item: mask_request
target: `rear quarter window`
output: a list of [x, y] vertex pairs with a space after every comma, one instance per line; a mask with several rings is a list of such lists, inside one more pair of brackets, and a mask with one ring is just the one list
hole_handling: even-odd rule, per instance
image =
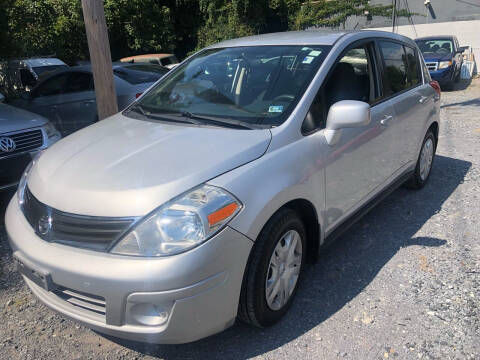
[[415, 54], [414, 49], [408, 46], [405, 46], [405, 51], [407, 59], [408, 68], [407, 75], [407, 87], [413, 87], [417, 85], [421, 82], [420, 70], [420, 66], [418, 58]]
[[406, 56], [403, 45], [394, 42], [386, 41], [380, 41], [379, 44], [380, 50], [384, 60], [384, 74], [383, 74], [385, 86], [385, 95], [390, 96], [407, 89], [407, 72], [408, 66]]

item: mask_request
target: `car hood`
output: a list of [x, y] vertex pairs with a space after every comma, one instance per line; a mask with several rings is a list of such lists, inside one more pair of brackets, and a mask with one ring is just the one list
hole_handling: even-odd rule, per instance
[[242, 130], [226, 128], [172, 124], [137, 120], [119, 114], [83, 129], [63, 139], [44, 152], [33, 167], [28, 180], [28, 185], [32, 193], [42, 202], [54, 208], [70, 213], [97, 216], [142, 216], [174, 197], [221, 174], [258, 158], [266, 152], [271, 139], [271, 132], [267, 130]]
[[452, 60], [453, 56], [454, 55], [450, 53], [444, 54], [433, 54], [425, 53], [427, 54], [423, 54], [425, 62], [431, 62], [448, 61]]
[[38, 127], [45, 125], [49, 121], [42, 116], [6, 104], [0, 103], [0, 134], [18, 131], [31, 128]]

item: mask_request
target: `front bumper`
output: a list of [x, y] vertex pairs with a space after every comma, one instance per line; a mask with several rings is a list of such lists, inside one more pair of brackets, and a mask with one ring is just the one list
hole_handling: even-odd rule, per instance
[[454, 66], [450, 66], [450, 67], [442, 69], [435, 71], [430, 71], [431, 78], [434, 80], [438, 81], [441, 85], [445, 85], [452, 81], [454, 78], [455, 67]]
[[[214, 237], [200, 246], [185, 253], [163, 258], [142, 258], [123, 256], [80, 249], [44, 241], [37, 236], [23, 215], [14, 196], [8, 207], [5, 220], [8, 237], [16, 259], [49, 276], [53, 285], [48, 291], [41, 286], [24, 276], [27, 284], [38, 298], [51, 308], [97, 331], [114, 336], [139, 341], [155, 343], [182, 343], [194, 341], [221, 331], [234, 323], [237, 313], [238, 303], [245, 266], [253, 243], [239, 232], [227, 227]], [[168, 321], [160, 325], [148, 324], [148, 314], [140, 318], [147, 321], [138, 321], [138, 304], [151, 305], [169, 311]]]

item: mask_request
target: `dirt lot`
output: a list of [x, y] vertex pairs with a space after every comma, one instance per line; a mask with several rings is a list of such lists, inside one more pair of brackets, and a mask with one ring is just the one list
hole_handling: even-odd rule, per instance
[[153, 346], [105, 338], [50, 311], [33, 297], [13, 268], [11, 254], [2, 228], [0, 234], [0, 359], [153, 359], [209, 359], [213, 358], [324, 359], [480, 359], [480, 78], [470, 84], [461, 83], [456, 90], [442, 94], [442, 118], [440, 142], [430, 182], [422, 191], [397, 190], [342, 237], [322, 256], [317, 264], [309, 268], [292, 309], [286, 318], [274, 327], [261, 330], [238, 324], [223, 333], [195, 343], [179, 346]]

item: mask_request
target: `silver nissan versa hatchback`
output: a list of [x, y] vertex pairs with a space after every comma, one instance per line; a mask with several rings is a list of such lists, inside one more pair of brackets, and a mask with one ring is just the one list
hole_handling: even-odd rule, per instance
[[307, 261], [314, 260], [319, 250], [387, 193], [404, 183], [420, 189], [428, 180], [438, 138], [440, 88], [432, 82], [416, 44], [405, 36], [375, 31], [325, 33], [316, 30], [263, 35], [227, 41], [209, 47], [185, 60], [121, 113], [76, 132], [45, 151], [28, 167], [6, 213], [6, 226], [17, 267], [34, 294], [53, 309], [100, 332], [129, 339], [157, 343], [185, 343], [222, 331], [234, 323], [237, 318], [262, 328], [278, 321], [291, 305]]

